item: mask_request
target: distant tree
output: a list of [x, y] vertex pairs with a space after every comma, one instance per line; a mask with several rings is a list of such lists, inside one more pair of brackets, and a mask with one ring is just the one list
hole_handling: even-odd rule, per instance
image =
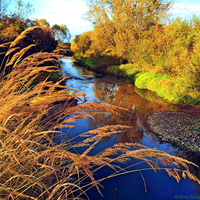
[[4, 15], [5, 17], [8, 7], [9, 3], [8, 2], [10, 1], [6, 0], [0, 0], [0, 18], [1, 20]]
[[0, 43], [13, 41], [16, 37], [28, 27], [27, 24], [27, 22], [20, 19], [19, 19], [17, 15], [13, 14], [13, 15], [6, 16], [6, 14], [0, 21]]
[[32, 21], [34, 22], [32, 22], [34, 26], [40, 26], [42, 28], [47, 28], [48, 27], [49, 29], [50, 26], [46, 19], [40, 18], [42, 19], [36, 19]]
[[26, 3], [23, 3], [22, 0], [17, 0], [16, 2], [17, 6], [16, 4], [16, 10], [14, 12], [18, 17], [19, 18], [23, 20], [27, 20], [34, 11], [34, 9], [32, 5], [33, 4], [28, 3], [30, 2]]
[[131, 26], [131, 28], [138, 29], [142, 29], [146, 28], [149, 24], [150, 23], [157, 21], [167, 14], [166, 13], [170, 7], [171, 3], [169, 0], [105, 0], [92, 0], [88, 3], [89, 7], [89, 11], [87, 13], [87, 19], [90, 21], [95, 25], [101, 25], [108, 21], [113, 21], [114, 25], [118, 27], [122, 25], [127, 26]]
[[[8, 17], [11, 13], [11, 15], [15, 15], [19, 18], [25, 20], [27, 20], [31, 14], [32, 14], [34, 10], [32, 4], [28, 3], [23, 3], [23, 1], [21, 0], [0, 0], [0, 20], [4, 17]], [[15, 10], [10, 10], [9, 6], [13, 5], [14, 3], [15, 5]]]
[[83, 54], [90, 49], [91, 43], [91, 32], [89, 31], [90, 32], [85, 32], [82, 34], [77, 36], [72, 40], [71, 45], [71, 49], [74, 53]]
[[43, 19], [38, 19], [40, 20], [36, 19], [32, 21], [31, 22], [31, 26], [40, 26], [44, 31], [44, 32], [48, 33], [46, 32], [50, 32], [50, 24], [46, 21], [48, 20], [41, 18]]
[[[29, 18], [33, 11], [32, 5], [29, 3], [24, 4], [22, 1], [23, 0], [0, 0], [0, 42], [8, 42], [13, 40], [22, 32], [28, 27], [32, 26], [32, 22]], [[10, 6], [14, 3], [18, 4], [17, 5], [15, 8], [17, 9], [13, 11], [9, 10], [9, 6]]]
[[67, 42], [69, 42], [71, 38], [71, 35], [68, 28], [66, 27], [68, 26], [61, 24], [63, 25], [54, 24], [51, 28], [51, 32], [54, 36], [57, 41], [62, 43], [63, 41], [67, 40]]

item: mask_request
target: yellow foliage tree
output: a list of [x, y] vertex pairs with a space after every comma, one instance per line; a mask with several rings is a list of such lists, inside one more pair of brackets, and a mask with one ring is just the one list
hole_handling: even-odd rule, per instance
[[171, 5], [169, 1], [164, 2], [163, 0], [126, 0], [128, 1], [120, 0], [111, 0], [107, 1], [101, 0], [91, 0], [88, 4], [89, 6], [89, 10], [86, 15], [88, 20], [92, 22], [101, 34], [103, 31], [101, 43], [107, 42], [115, 46], [118, 53], [121, 56], [128, 59], [131, 52], [135, 45], [136, 45], [142, 31], [149, 29], [151, 26], [156, 24], [165, 17]]
[[45, 28], [50, 27], [50, 26], [46, 19], [40, 18], [42, 19], [37, 19], [33, 20], [33, 25], [38, 26], [42, 27], [40, 28]]
[[91, 31], [87, 32], [85, 32], [82, 34], [78, 36], [77, 36], [72, 40], [71, 45], [71, 50], [75, 53], [81, 55], [82, 55], [87, 51], [90, 49], [91, 43]]

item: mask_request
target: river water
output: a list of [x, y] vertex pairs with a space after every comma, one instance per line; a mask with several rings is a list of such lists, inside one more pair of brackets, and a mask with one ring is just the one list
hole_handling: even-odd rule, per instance
[[[156, 136], [150, 132], [145, 127], [145, 119], [148, 114], [157, 111], [177, 111], [181, 110], [178, 106], [170, 104], [149, 91], [137, 89], [129, 80], [123, 79], [119, 79], [113, 76], [109, 76], [99, 79], [95, 78], [95, 73], [74, 65], [70, 59], [62, 59], [62, 72], [64, 76], [74, 75], [68, 79], [66, 85], [70, 87], [78, 89], [82, 91], [86, 94], [87, 101], [107, 103], [125, 108], [129, 110], [129, 112], [126, 111], [120, 112], [121, 116], [112, 115], [103, 113], [95, 116], [95, 120], [91, 118], [77, 120], [73, 129], [64, 131], [68, 138], [73, 137], [89, 130], [106, 125], [113, 125], [117, 124], [126, 125], [133, 127], [129, 131], [107, 138], [100, 142], [90, 153], [94, 154], [107, 147], [109, 147], [118, 142], [140, 143], [148, 147], [158, 149], [173, 155], [184, 156], [184, 153], [166, 143], [161, 144]], [[145, 163], [136, 164], [140, 161], [132, 159], [127, 165], [134, 165], [131, 170], [141, 169], [143, 177], [141, 176], [140, 172], [136, 172], [107, 179], [101, 183], [105, 187], [100, 189], [104, 197], [101, 196], [95, 188], [88, 190], [87, 193], [91, 200], [138, 200], [142, 199], [149, 200], [162, 200], [185, 199], [200, 199], [200, 187], [194, 182], [188, 179], [181, 179], [180, 183], [177, 183], [175, 179], [168, 176], [164, 170], [158, 171], [156, 173], [152, 170], [142, 170], [148, 167]], [[110, 175], [114, 171], [106, 167], [95, 173], [94, 177], [97, 179]], [[58, 144], [62, 138], [56, 137], [55, 140]], [[146, 192], [145, 189], [143, 178], [144, 178], [146, 186]]]

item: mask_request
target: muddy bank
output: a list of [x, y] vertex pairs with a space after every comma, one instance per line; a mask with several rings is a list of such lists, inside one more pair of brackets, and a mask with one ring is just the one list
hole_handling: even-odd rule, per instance
[[173, 146], [185, 151], [187, 153], [191, 153], [199, 156], [200, 154], [200, 116], [198, 115], [194, 115], [182, 112], [157, 112], [150, 114], [147, 116], [146, 123], [148, 129], [152, 132], [159, 137], [160, 141], [163, 142], [169, 143]]

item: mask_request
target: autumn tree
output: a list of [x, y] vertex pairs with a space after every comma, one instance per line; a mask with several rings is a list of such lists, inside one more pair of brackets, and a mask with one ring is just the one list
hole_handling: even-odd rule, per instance
[[117, 28], [123, 26], [127, 27], [129, 26], [134, 30], [139, 30], [144, 29], [151, 24], [156, 22], [165, 16], [171, 5], [169, 1], [164, 2], [164, 0], [109, 0], [92, 0], [88, 3], [89, 9], [87, 13], [87, 19], [92, 22], [95, 26], [104, 24], [108, 21], [112, 21], [114, 26]]
[[42, 18], [40, 19], [34, 19], [33, 21], [33, 25], [36, 26], [40, 26], [42, 28], [49, 28], [50, 26], [50, 24], [46, 21], [48, 20]]
[[15, 13], [18, 17], [19, 18], [23, 20], [27, 20], [33, 12], [34, 10], [32, 4], [28, 3], [30, 2], [26, 3], [23, 3], [22, 0], [17, 0], [16, 3], [16, 10], [14, 11]]
[[71, 50], [75, 53], [81, 55], [82, 55], [87, 51], [90, 49], [91, 43], [91, 32], [89, 31], [90, 32], [85, 32], [82, 34], [77, 36], [72, 40], [71, 45]]
[[112, 22], [107, 22], [106, 26], [108, 27], [106, 29], [105, 25], [99, 25], [95, 26], [92, 32], [91, 37], [92, 42], [91, 45], [91, 49], [96, 53], [94, 54], [100, 55], [104, 53], [106, 51], [110, 51], [115, 49], [116, 48], [116, 44], [114, 38], [114, 34], [115, 36], [116, 32], [113, 26], [112, 27]]
[[[24, 3], [20, 0], [0, 0], [0, 43], [3, 42], [8, 42], [14, 40], [15, 38], [16, 37], [28, 27], [30, 26], [30, 24], [31, 20], [27, 18], [32, 14], [33, 10], [32, 5], [29, 3]], [[16, 10], [11, 11], [9, 6], [13, 5], [15, 2], [17, 5], [15, 7]]]
[[115, 47], [121, 57], [122, 56], [128, 58], [131, 50], [136, 44], [142, 31], [149, 29], [149, 27], [156, 24], [165, 17], [171, 5], [169, 1], [159, 0], [105, 0], [91, 0], [88, 4], [89, 10], [86, 14], [88, 20], [96, 27], [102, 32], [103, 30], [104, 38], [104, 42], [112, 43]]
[[9, 3], [8, 5], [8, 0], [0, 0], [0, 18], [1, 20], [3, 16], [6, 15], [6, 12], [8, 8]]
[[13, 14], [14, 15], [4, 16], [0, 21], [0, 43], [13, 41], [15, 38], [16, 37], [28, 27], [27, 24], [27, 22], [20, 19], [19, 19], [17, 15]]
[[63, 25], [54, 24], [51, 28], [51, 32], [54, 36], [57, 41], [62, 43], [65, 39], [66, 40], [69, 42], [71, 38], [71, 35], [69, 30], [66, 25], [61, 24]]
[[50, 25], [47, 21], [46, 19], [40, 18], [42, 19], [37, 19], [33, 20], [32, 25], [33, 26], [39, 26], [45, 30], [49, 30], [51, 33], [55, 38], [59, 42], [61, 42], [65, 40], [69, 41], [71, 37], [71, 35], [69, 31], [69, 30], [66, 25], [62, 25], [54, 24], [51, 28]]

